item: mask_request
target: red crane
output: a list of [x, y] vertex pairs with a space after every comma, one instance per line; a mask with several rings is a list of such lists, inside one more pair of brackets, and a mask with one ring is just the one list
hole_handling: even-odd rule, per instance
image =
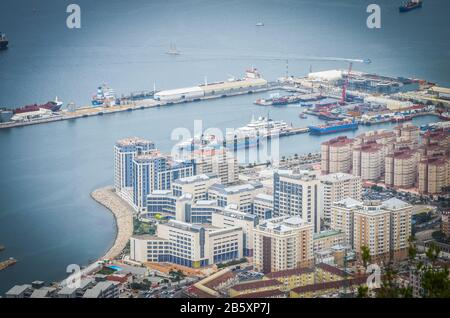
[[346, 92], [349, 80], [350, 75], [352, 68], [353, 62], [350, 62], [349, 65], [348, 73], [344, 83], [342, 91], [342, 95], [341, 99], [340, 104], [344, 105], [346, 101]]

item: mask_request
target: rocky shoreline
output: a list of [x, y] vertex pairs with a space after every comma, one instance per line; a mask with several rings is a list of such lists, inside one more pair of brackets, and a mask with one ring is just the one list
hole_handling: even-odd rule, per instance
[[107, 208], [115, 217], [117, 229], [117, 234], [113, 245], [100, 260], [116, 258], [121, 253], [126, 246], [133, 232], [133, 211], [131, 207], [116, 194], [114, 188], [110, 187], [105, 187], [94, 191], [91, 193], [91, 197], [100, 204]]

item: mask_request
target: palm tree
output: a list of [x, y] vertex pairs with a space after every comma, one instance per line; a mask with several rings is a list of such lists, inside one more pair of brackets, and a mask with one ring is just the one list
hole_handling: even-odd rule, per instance
[[367, 269], [367, 266], [368, 264], [371, 260], [370, 249], [366, 246], [362, 246], [361, 249], [361, 258], [363, 262], [363, 266]]

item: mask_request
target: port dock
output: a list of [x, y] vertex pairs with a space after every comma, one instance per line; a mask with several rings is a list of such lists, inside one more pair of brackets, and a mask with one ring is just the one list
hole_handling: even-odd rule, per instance
[[13, 258], [9, 258], [9, 259], [0, 262], [0, 271], [1, 271], [17, 263], [17, 260]]
[[254, 88], [221, 94], [214, 94], [192, 98], [186, 98], [178, 100], [162, 101], [148, 98], [139, 100], [125, 99], [119, 105], [107, 107], [108, 106], [99, 106], [95, 107], [91, 106], [86, 106], [70, 111], [66, 110], [58, 112], [48, 117], [35, 119], [27, 121], [23, 121], [0, 123], [0, 129], [12, 128], [17, 127], [55, 122], [66, 120], [73, 120], [81, 118], [111, 114], [129, 111], [141, 110], [149, 108], [168, 106], [178, 104], [196, 102], [249, 94], [281, 89], [283, 88], [277, 83], [269, 83], [266, 86], [258, 88]]

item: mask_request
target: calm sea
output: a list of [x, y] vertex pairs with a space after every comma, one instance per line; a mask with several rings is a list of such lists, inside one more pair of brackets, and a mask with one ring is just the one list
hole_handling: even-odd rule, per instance
[[[10, 49], [0, 52], [0, 106], [11, 108], [33, 103], [43, 103], [57, 96], [64, 101], [87, 105], [98, 84], [106, 83], [115, 89], [119, 95], [153, 88], [164, 89], [194, 85], [203, 82], [205, 76], [211, 81], [242, 76], [244, 70], [252, 65], [259, 68], [266, 79], [274, 79], [285, 74], [285, 57], [290, 57], [289, 73], [299, 75], [318, 70], [347, 67], [347, 63], [315, 60], [320, 57], [371, 58], [371, 65], [354, 64], [354, 69], [388, 75], [424, 78], [450, 87], [450, 21], [446, 15], [450, 10], [450, 2], [443, 0], [426, 1], [422, 9], [399, 16], [397, 1], [377, 1], [381, 6], [382, 29], [376, 30], [366, 28], [366, 6], [374, 1], [299, 0], [285, 1], [217, 1], [205, 0], [151, 1], [83, 0], [59, 1], [3, 0], [0, 12], [0, 30], [10, 38]], [[16, 283], [26, 283], [36, 280], [54, 281], [64, 277], [66, 266], [73, 263], [83, 265], [103, 254], [114, 243], [115, 225], [112, 216], [88, 196], [92, 190], [112, 183], [112, 146], [117, 139], [135, 134], [153, 140], [166, 152], [173, 146], [169, 136], [173, 128], [184, 127], [192, 130], [194, 119], [203, 119], [203, 128], [216, 127], [223, 129], [245, 125], [253, 116], [266, 115], [268, 109], [253, 105], [254, 99], [268, 95], [260, 94], [76, 120], [0, 131], [0, 243], [8, 248], [0, 254], [0, 260], [11, 256], [20, 260], [16, 265], [0, 273], [0, 295]], [[331, 137], [314, 137], [299, 135], [281, 139], [281, 154], [306, 153], [318, 150], [318, 143]], [[298, 127], [317, 122], [317, 118], [299, 119], [297, 107], [269, 108], [271, 118], [282, 119]], [[81, 6], [81, 29], [71, 30], [66, 27], [66, 6], [74, 1]], [[165, 55], [172, 42], [182, 54], [177, 57]], [[414, 121], [418, 124], [434, 121], [433, 116]], [[258, 22], [264, 22], [264, 27], [254, 26]], [[391, 128], [390, 124], [379, 127]]]

